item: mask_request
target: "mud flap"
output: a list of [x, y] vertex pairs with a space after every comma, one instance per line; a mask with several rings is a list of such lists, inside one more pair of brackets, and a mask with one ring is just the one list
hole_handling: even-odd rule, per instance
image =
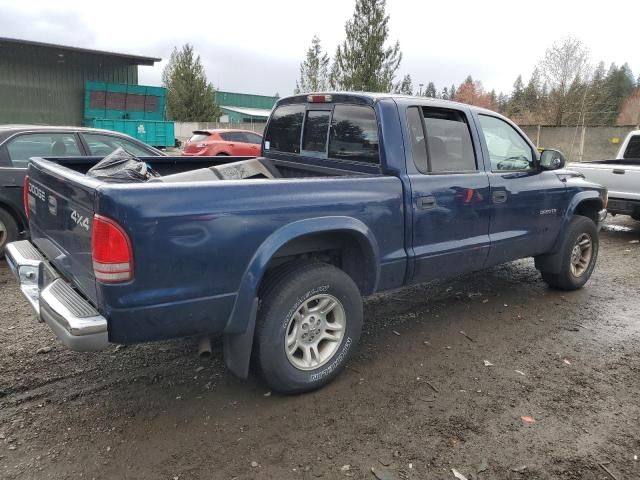
[[245, 332], [238, 334], [224, 334], [224, 359], [227, 367], [234, 375], [245, 380], [248, 376], [257, 315], [259, 301], [257, 297], [253, 299], [249, 321]]

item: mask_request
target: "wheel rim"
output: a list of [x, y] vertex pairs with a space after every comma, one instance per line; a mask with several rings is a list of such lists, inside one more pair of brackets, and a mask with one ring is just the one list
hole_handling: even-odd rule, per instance
[[346, 316], [344, 308], [340, 301], [331, 295], [321, 294], [312, 297], [305, 301], [289, 319], [285, 333], [285, 352], [290, 363], [296, 368], [302, 370], [314, 370], [326, 364], [336, 353], [344, 336], [346, 325]]
[[5, 224], [0, 219], [0, 247], [2, 247], [5, 243], [7, 239], [7, 230]]
[[593, 244], [590, 234], [584, 233], [577, 238], [571, 253], [571, 272], [576, 277], [583, 275], [588, 268], [593, 254]]

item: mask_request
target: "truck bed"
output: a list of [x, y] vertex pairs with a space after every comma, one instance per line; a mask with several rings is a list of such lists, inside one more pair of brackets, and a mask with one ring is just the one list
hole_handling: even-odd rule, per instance
[[[180, 156], [168, 157], [139, 157], [162, 177], [190, 172], [207, 168], [219, 168], [231, 164], [248, 163], [254, 161], [256, 157], [234, 157], [228, 156], [198, 157]], [[262, 158], [258, 159], [277, 172], [276, 178], [328, 177], [350, 175], [364, 175], [365, 173], [353, 170], [335, 168], [303, 161], [291, 162], [280, 160]], [[78, 173], [84, 174], [102, 159], [98, 157], [63, 157], [59, 158], [49, 157], [45, 160], [65, 167]]]
[[[89, 161], [35, 159], [29, 169], [29, 186], [32, 241], [58, 272], [67, 279], [109, 320], [110, 341], [126, 343], [242, 329], [244, 325], [226, 325], [233, 311], [240, 318], [249, 318], [239, 312], [248, 305], [234, 305], [242, 281], [253, 281], [252, 268], [262, 272], [261, 255], [270, 259], [282, 238], [296, 231], [336, 231], [335, 242], [342, 242], [341, 230], [358, 231], [370, 243], [384, 238], [385, 242], [376, 246], [371, 261], [385, 284], [375, 285], [377, 274], [363, 280], [363, 292], [401, 286], [405, 280], [406, 264], [403, 188], [399, 178], [380, 174], [376, 175], [276, 161], [271, 165], [280, 176], [276, 178], [259, 178], [199, 180], [187, 182], [164, 182], [167, 178], [210, 166], [237, 164], [238, 158], [167, 158], [143, 159], [164, 175], [159, 181], [140, 183], [106, 183], [85, 175]], [[100, 216], [114, 221], [125, 231], [132, 247], [135, 267], [134, 279], [124, 284], [106, 284], [95, 280], [92, 262], [91, 232], [94, 216]], [[316, 248], [328, 252], [340, 245], [321, 244]]]
[[611, 160], [570, 163], [567, 168], [580, 172], [590, 181], [604, 185], [608, 190], [609, 194], [609, 198], [640, 201], [640, 160], [617, 159]]
[[635, 217], [640, 216], [640, 159], [617, 159], [608, 160], [570, 163], [567, 168], [580, 172], [590, 181], [603, 185], [608, 189], [609, 204], [608, 209], [610, 213], [628, 215]]

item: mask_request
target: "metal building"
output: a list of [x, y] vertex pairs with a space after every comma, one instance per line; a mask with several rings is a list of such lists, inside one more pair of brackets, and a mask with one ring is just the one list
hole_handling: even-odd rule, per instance
[[0, 37], [0, 123], [24, 123], [62, 125], [82, 125], [83, 119], [85, 81], [90, 80], [104, 82], [134, 84], [138, 84], [138, 65], [152, 66], [161, 59], [157, 58], [93, 50], [38, 42]]
[[223, 115], [219, 121], [226, 123], [259, 123], [266, 122], [272, 108], [280, 97], [274, 96], [267, 96], [241, 93], [221, 91], [215, 91], [214, 98], [216, 103], [222, 111]]

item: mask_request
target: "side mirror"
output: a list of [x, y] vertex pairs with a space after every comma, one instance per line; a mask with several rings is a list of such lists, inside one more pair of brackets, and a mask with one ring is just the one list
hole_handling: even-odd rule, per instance
[[560, 169], [564, 167], [566, 163], [565, 159], [563, 155], [560, 151], [552, 149], [543, 149], [540, 155], [540, 164], [543, 170], [555, 170]]

